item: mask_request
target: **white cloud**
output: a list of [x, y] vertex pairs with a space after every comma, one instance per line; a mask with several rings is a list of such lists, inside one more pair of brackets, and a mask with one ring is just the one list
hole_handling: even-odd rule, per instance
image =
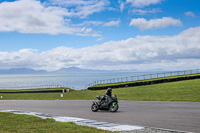
[[52, 3], [50, 4], [59, 5], [63, 5], [69, 7], [79, 5], [87, 5], [94, 4], [95, 0], [89, 0], [91, 1], [87, 0], [48, 0]]
[[139, 27], [141, 31], [142, 30], [155, 29], [160, 28], [164, 28], [170, 26], [181, 26], [182, 24], [182, 23], [179, 19], [175, 19], [171, 17], [164, 17], [160, 19], [153, 19], [147, 20], [143, 18], [141, 18], [131, 19], [130, 26], [132, 26]]
[[120, 5], [120, 11], [123, 11], [125, 7], [125, 2], [121, 0], [118, 0], [118, 4]]
[[[22, 33], [35, 33], [42, 34], [40, 33], [49, 34], [69, 34], [87, 36], [100, 36], [100, 35], [93, 33], [91, 28], [88, 28], [84, 26], [74, 25], [71, 21], [71, 17], [76, 17], [79, 12], [77, 11], [74, 15], [74, 12], [70, 9], [65, 8], [57, 6], [45, 5], [45, 3], [41, 3], [40, 1], [34, 0], [21, 0], [17, 1], [11, 2], [6, 2], [0, 3], [0, 32], [9, 32], [16, 31]], [[79, 15], [81, 16], [86, 16], [92, 13], [92, 10], [88, 9], [87, 5], [83, 10], [86, 11], [86, 9], [90, 10], [91, 12], [87, 14], [79, 13], [83, 15]], [[97, 1], [97, 5], [93, 5], [93, 9], [94, 8], [100, 4], [102, 3]], [[82, 7], [76, 7], [79, 8], [84, 8]], [[99, 10], [100, 12], [100, 9], [96, 9]], [[103, 3], [102, 6], [104, 5]], [[82, 29], [85, 28], [84, 30]]]
[[[20, 0], [22, 1], [9, 2], [5, 2], [0, 4], [0, 31], [17, 31], [23, 33], [43, 33], [56, 34], [60, 32], [64, 32], [70, 34], [71, 34], [77, 30], [79, 29], [73, 29], [68, 27], [64, 27], [64, 20], [62, 16], [67, 12], [67, 11], [63, 9], [61, 11], [59, 8], [55, 8], [51, 7], [47, 8], [43, 7], [39, 1], [29, 0]], [[63, 28], [63, 30], [60, 29]]]
[[161, 9], [157, 8], [153, 8], [152, 10], [146, 10], [138, 9], [134, 9], [131, 11], [135, 14], [142, 15], [149, 13], [155, 13], [162, 12]]
[[119, 26], [120, 22], [121, 22], [120, 19], [115, 20], [117, 21], [112, 20], [114, 21], [102, 22], [104, 21], [84, 21], [83, 23], [77, 24], [75, 25], [80, 26], [102, 26], [106, 27], [115, 26]]
[[96, 39], [96, 41], [100, 41], [104, 39], [103, 37], [99, 37], [101, 38]]
[[139, 7], [140, 8], [154, 4], [157, 4], [162, 2], [162, 0], [126, 0], [126, 3], [131, 3], [132, 7]]
[[109, 4], [110, 6], [110, 4], [109, 0], [50, 0], [51, 3], [50, 4], [63, 6], [68, 8], [70, 9], [70, 13], [74, 16], [82, 18], [84, 18], [94, 13], [100, 12], [106, 9]]
[[101, 21], [84, 21], [83, 23], [77, 24], [75, 25], [82, 26], [92, 26], [90, 25], [98, 26], [103, 24], [105, 22]]
[[184, 13], [186, 15], [184, 16], [195, 17], [195, 14], [193, 12], [189, 11]]
[[36, 68], [39, 66], [38, 62], [40, 57], [37, 54], [37, 50], [35, 49], [21, 49], [21, 50], [14, 52], [0, 52], [0, 64], [2, 69], [6, 69], [15, 67], [17, 68], [19, 67]]
[[119, 18], [118, 20], [114, 21], [110, 21], [103, 24], [105, 25], [102, 26], [106, 27], [115, 26], [119, 26], [120, 22], [121, 22]]
[[91, 46], [89, 47], [79, 48], [59, 47], [40, 53], [36, 50], [32, 49], [24, 49], [14, 52], [0, 52], [0, 69], [6, 68], [17, 67], [25, 67], [37, 69], [55, 70], [63, 67], [76, 66], [84, 68], [103, 69], [140, 69], [138, 70], [147, 69], [164, 68], [168, 69], [173, 68], [177, 68], [188, 69], [199, 68], [200, 64], [200, 37], [200, 27], [193, 27], [195, 28], [190, 28], [174, 36], [137, 36], [137, 37], [119, 41], [111, 41], [98, 45]]

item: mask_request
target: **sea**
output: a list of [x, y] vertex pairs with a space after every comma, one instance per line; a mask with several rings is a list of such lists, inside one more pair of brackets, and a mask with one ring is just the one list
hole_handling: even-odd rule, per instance
[[0, 74], [0, 90], [9, 90], [26, 89], [45, 88], [65, 87], [67, 87], [77, 90], [87, 89], [88, 85], [88, 84], [92, 83], [96, 81], [102, 80], [106, 80], [115, 78], [129, 77], [138, 75], [147, 74], [147, 72], [112, 72], [110, 73], [79, 73], [59, 74], [14, 74], [16, 75], [8, 74]]
[[9, 90], [26, 89], [47, 88], [54, 88], [67, 87], [75, 90], [79, 90], [86, 89], [90, 86], [97, 84], [108, 83], [122, 82], [129, 81], [133, 81], [147, 79], [163, 77], [169, 76], [180, 75], [198, 73], [200, 72], [200, 69], [193, 69], [195, 70], [180, 71], [168, 72], [164, 71], [142, 72], [108, 72], [102, 73], [104, 72], [94, 73], [78, 73], [58, 74], [49, 74], [51, 73], [45, 74], [14, 74], [16, 75], [8, 74], [0, 74], [0, 90]]

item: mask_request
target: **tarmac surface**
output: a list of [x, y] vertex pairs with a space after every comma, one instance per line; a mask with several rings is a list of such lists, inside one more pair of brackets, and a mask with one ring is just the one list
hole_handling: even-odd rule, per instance
[[117, 112], [113, 113], [107, 111], [103, 111], [93, 112], [91, 110], [92, 100], [0, 100], [0, 110], [15, 110], [28, 111], [60, 115], [71, 117], [77, 117], [87, 119], [102, 121], [114, 123], [133, 125], [147, 127], [152, 127], [168, 129], [193, 132], [200, 133], [200, 102], [177, 102], [143, 101], [119, 101], [119, 109]]

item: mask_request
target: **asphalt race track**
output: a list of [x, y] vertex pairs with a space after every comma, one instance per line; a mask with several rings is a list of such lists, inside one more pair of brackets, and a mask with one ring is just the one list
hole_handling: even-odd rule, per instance
[[200, 102], [165, 102], [143, 101], [119, 101], [119, 110], [115, 113], [111, 113], [107, 111], [103, 111], [93, 112], [90, 109], [92, 102], [91, 100], [0, 100], [0, 110], [13, 110], [30, 111], [34, 112], [54, 114], [67, 116], [72, 117], [76, 117], [94, 120], [104, 121], [109, 122], [123, 124], [152, 127], [168, 129], [185, 131], [196, 132], [200, 132]]

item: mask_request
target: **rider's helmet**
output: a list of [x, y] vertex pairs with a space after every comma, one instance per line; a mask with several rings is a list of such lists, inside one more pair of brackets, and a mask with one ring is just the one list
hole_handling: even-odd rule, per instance
[[108, 88], [107, 91], [108, 92], [112, 93], [112, 88]]

